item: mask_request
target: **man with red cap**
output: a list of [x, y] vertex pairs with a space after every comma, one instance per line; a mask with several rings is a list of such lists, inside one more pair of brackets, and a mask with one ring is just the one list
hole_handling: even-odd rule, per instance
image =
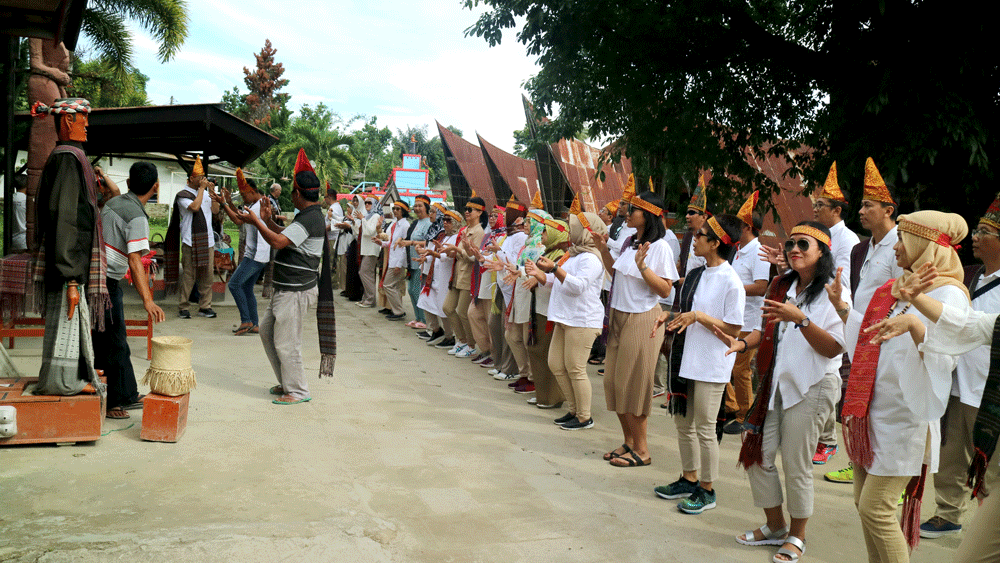
[[320, 183], [304, 152], [300, 149], [295, 169], [292, 196], [293, 203], [299, 211], [288, 226], [280, 227], [273, 222], [269, 201], [262, 204], [260, 217], [251, 211], [245, 213], [245, 219], [257, 227], [261, 235], [275, 250], [273, 283], [275, 291], [260, 326], [261, 340], [278, 382], [269, 392], [277, 397], [272, 402], [281, 406], [311, 401], [302, 363], [302, 322], [310, 306], [318, 302], [317, 316], [321, 355], [320, 376], [332, 376], [336, 347], [332, 284], [326, 240], [326, 224], [320, 204]]

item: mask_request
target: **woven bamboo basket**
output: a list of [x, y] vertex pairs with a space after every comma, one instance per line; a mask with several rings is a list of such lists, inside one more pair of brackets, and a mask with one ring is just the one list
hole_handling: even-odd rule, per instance
[[177, 336], [161, 336], [152, 338], [152, 357], [151, 364], [141, 382], [150, 386], [152, 392], [168, 396], [180, 396], [188, 393], [196, 387], [196, 380], [195, 373], [191, 366], [191, 348], [193, 341], [188, 338]]

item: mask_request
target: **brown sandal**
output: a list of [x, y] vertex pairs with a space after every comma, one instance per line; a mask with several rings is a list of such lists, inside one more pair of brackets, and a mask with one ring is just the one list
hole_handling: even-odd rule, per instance
[[126, 419], [131, 418], [129, 414], [124, 408], [120, 407], [116, 407], [107, 410], [106, 417], [109, 419]]
[[240, 326], [234, 333], [235, 336], [241, 336], [251, 331], [255, 326], [249, 323], [247, 323]]

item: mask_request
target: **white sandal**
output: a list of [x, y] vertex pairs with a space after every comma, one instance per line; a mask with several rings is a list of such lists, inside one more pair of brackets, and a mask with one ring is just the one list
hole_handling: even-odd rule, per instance
[[769, 528], [766, 524], [759, 528], [764, 537], [762, 540], [756, 540], [755, 531], [748, 531], [743, 536], [735, 538], [737, 542], [744, 545], [754, 546], [765, 545], [783, 545], [786, 541], [786, 537], [789, 531], [787, 526], [773, 532]]
[[[783, 547], [779, 549], [776, 555], [772, 559], [773, 563], [789, 563], [799, 561], [800, 557], [804, 556], [806, 549], [804, 541], [797, 537], [789, 535], [785, 538], [784, 542], [792, 545], [799, 549], [801, 553], [796, 553]], [[790, 558], [788, 560], [778, 559], [778, 555], [784, 555]]]

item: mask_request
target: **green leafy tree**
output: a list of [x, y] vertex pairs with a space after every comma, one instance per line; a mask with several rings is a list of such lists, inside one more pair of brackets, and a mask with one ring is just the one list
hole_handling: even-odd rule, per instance
[[[428, 182], [431, 187], [448, 180], [447, 169], [442, 142], [439, 136], [429, 137], [429, 126], [425, 124], [417, 127], [409, 126], [404, 130], [397, 129], [397, 134], [393, 141], [393, 152], [396, 157], [394, 166], [400, 166], [403, 154], [419, 154], [423, 156], [429, 169]], [[463, 132], [454, 126], [445, 126], [451, 131], [461, 137]], [[411, 153], [411, 137], [416, 142], [416, 153]]]
[[[468, 8], [483, 4], [488, 8], [466, 32], [496, 46], [505, 30], [517, 28], [517, 38], [542, 69], [526, 84], [536, 108], [545, 116], [559, 114], [545, 130], [549, 141], [585, 128], [591, 137], [615, 139], [610, 159], [629, 155], [639, 175], [650, 174], [674, 199], [695, 183], [698, 170], [713, 170], [710, 199], [743, 201], [731, 193], [763, 188], [762, 200], [776, 185], [746, 157], [785, 159], [791, 177], [802, 177], [813, 186], [820, 184], [833, 160], [856, 206], [860, 197], [865, 157], [873, 157], [887, 181], [897, 184], [904, 203], [919, 208], [938, 208], [978, 216], [990, 201], [994, 187], [989, 155], [995, 154], [1000, 80], [987, 21], [969, 7], [939, 0], [870, 2], [819, 0], [697, 0], [665, 3], [657, 0], [611, 3], [598, 0], [464, 0]], [[941, 38], [962, 37], [942, 51]]]
[[96, 58], [105, 61], [118, 80], [127, 82], [134, 71], [132, 42], [128, 24], [132, 22], [151, 35], [159, 45], [158, 56], [161, 62], [167, 62], [175, 56], [186, 39], [188, 32], [187, 2], [183, 0], [91, 0], [83, 13], [81, 30], [90, 41], [95, 51]]
[[72, 77], [73, 81], [67, 92], [73, 96], [80, 96], [89, 100], [94, 107], [134, 107], [150, 105], [145, 88], [149, 78], [136, 69], [130, 69], [126, 80], [121, 79], [115, 69], [113, 63], [104, 59], [95, 59], [82, 61], [74, 57]]
[[387, 177], [392, 168], [399, 165], [395, 154], [390, 151], [393, 139], [393, 133], [386, 127], [377, 127], [377, 115], [366, 119], [364, 125], [358, 130], [352, 133], [353, 140], [349, 150], [357, 162], [357, 169], [352, 177], [348, 178], [348, 183], [354, 185], [361, 181], [375, 181], [382, 183]]

